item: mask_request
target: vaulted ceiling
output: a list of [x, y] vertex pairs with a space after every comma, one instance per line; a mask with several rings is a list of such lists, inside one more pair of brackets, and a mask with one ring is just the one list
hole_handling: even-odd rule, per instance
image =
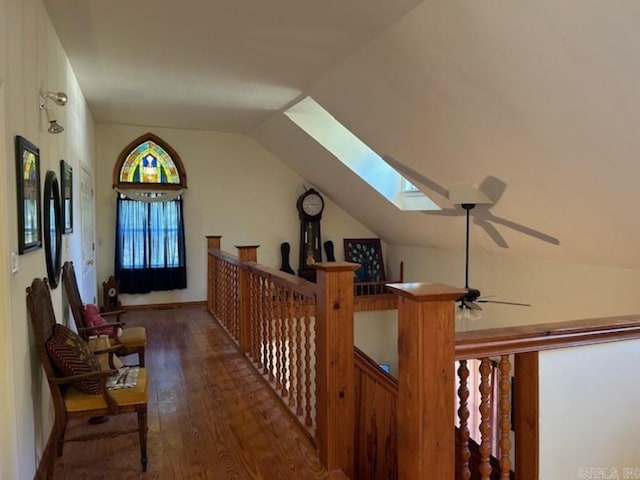
[[[633, 0], [500, 1], [446, 0], [361, 0], [316, 2], [241, 0], [235, 2], [147, 0], [44, 0], [97, 122], [246, 132], [389, 243], [461, 249], [464, 242], [464, 218], [447, 197], [449, 187], [466, 183], [480, 186], [496, 203], [475, 208], [472, 249], [484, 252], [640, 269], [640, 224], [634, 216], [640, 195], [636, 185], [640, 170], [640, 94], [639, 3]], [[398, 211], [301, 131], [281, 111], [305, 95], [311, 95], [348, 128], [412, 180], [445, 209], [444, 214]]]

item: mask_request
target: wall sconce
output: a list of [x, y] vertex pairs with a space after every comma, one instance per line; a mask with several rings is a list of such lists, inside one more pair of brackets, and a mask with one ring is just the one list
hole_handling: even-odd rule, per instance
[[49, 122], [48, 132], [52, 134], [57, 134], [64, 131], [64, 127], [59, 124], [53, 115], [48, 105], [48, 100], [52, 101], [59, 106], [65, 106], [68, 100], [68, 96], [63, 92], [47, 92], [39, 94], [42, 100], [40, 105], [40, 109], [46, 112], [48, 122]]

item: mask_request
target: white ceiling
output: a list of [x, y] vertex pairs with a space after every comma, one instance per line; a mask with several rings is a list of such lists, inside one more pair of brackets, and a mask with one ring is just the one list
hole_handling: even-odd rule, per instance
[[237, 132], [248, 132], [275, 111], [290, 103], [322, 75], [418, 4], [420, 0], [327, 0], [320, 2], [291, 0], [112, 0], [43, 0], [71, 63], [94, 117], [97, 122]]
[[450, 185], [483, 183], [497, 201], [490, 209], [477, 207], [471, 248], [482, 252], [640, 269], [640, 225], [636, 212], [640, 199], [640, 96], [637, 92], [640, 81], [640, 3], [635, 0], [546, 0], [530, 1], [470, 0], [330, 0], [319, 2], [243, 0], [230, 2], [185, 0], [44, 0], [97, 122], [246, 132], [388, 242], [459, 249], [464, 245], [464, 217], [397, 211], [277, 112], [308, 93], [379, 154], [387, 157], [446, 208], [451, 206], [445, 195]]

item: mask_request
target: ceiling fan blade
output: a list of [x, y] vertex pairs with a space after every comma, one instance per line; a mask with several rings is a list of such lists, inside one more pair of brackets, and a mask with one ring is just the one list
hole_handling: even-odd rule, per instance
[[531, 304], [522, 303], [518, 302], [500, 301], [496, 300], [489, 300], [479, 299], [475, 301], [477, 302], [486, 303], [491, 303], [502, 304], [520, 306], [526, 306], [530, 308]]

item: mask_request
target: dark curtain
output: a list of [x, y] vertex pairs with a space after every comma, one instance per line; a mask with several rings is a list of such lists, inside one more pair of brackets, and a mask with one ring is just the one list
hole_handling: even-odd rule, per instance
[[183, 220], [183, 201], [181, 197], [173, 200], [160, 202], [143, 202], [118, 195], [117, 208], [115, 274], [120, 282], [120, 293], [140, 293], [176, 289], [183, 289], [187, 287], [184, 221]]

